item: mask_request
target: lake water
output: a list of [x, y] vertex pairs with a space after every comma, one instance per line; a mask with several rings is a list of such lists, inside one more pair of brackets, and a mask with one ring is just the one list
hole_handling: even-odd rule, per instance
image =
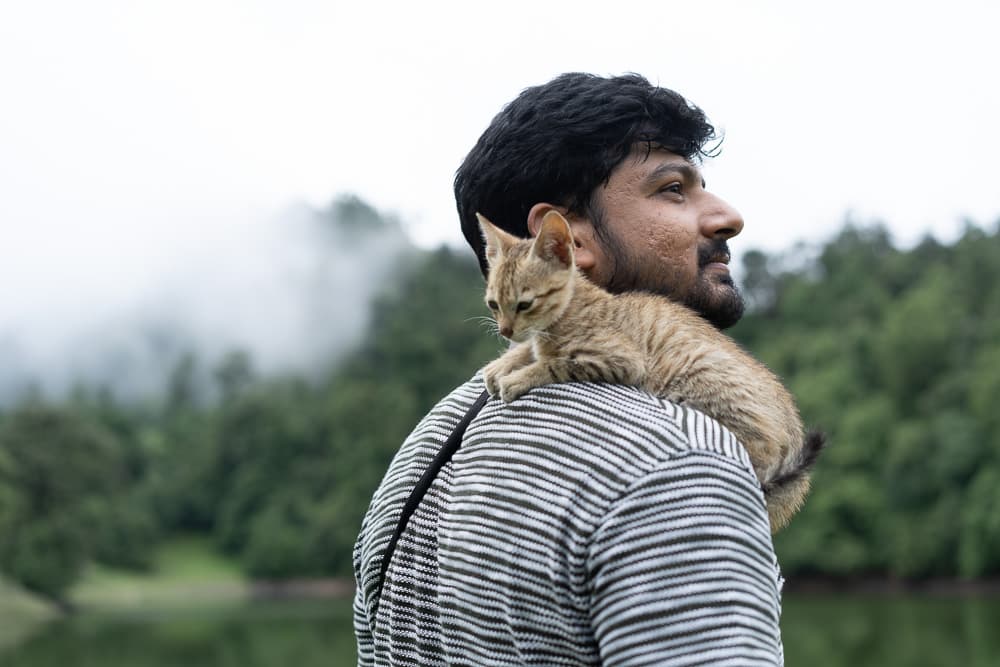
[[[261, 602], [225, 607], [168, 610], [126, 615], [83, 614], [75, 619], [48, 624], [15, 648], [0, 653], [2, 667], [309, 667], [339, 667], [355, 664], [349, 600]], [[1000, 599], [952, 599], [940, 597], [787, 595], [784, 602], [783, 629], [787, 665], [815, 667], [1000, 667]]]

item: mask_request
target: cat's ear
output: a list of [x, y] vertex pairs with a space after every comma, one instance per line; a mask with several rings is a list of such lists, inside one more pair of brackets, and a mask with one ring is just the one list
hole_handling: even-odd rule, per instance
[[484, 216], [477, 212], [476, 215], [485, 244], [485, 255], [488, 263], [492, 265], [510, 246], [518, 241], [517, 238], [501, 229], [492, 223]]
[[572, 267], [574, 261], [573, 252], [573, 239], [568, 221], [557, 210], [550, 210], [544, 215], [537, 235], [533, 244], [532, 251], [536, 256], [545, 261], [554, 261], [566, 268]]

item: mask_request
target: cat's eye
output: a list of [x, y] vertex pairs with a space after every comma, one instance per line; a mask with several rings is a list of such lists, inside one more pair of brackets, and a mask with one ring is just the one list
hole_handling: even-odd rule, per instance
[[530, 299], [532, 300], [518, 301], [516, 308], [517, 312], [522, 312], [527, 310], [533, 305], [534, 299]]
[[487, 303], [488, 308], [492, 311], [497, 311], [499, 310], [499, 306], [497, 302], [493, 300], [488, 300]]

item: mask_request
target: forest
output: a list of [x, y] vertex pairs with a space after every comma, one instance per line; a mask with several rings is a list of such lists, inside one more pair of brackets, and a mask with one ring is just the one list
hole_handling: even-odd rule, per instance
[[[0, 574], [58, 603], [91, 562], [140, 571], [150, 568], [154, 546], [174, 535], [208, 535], [218, 550], [236, 558], [249, 577], [265, 579], [351, 576], [351, 549], [370, 496], [399, 444], [428, 408], [505, 347], [475, 319], [485, 314], [482, 279], [469, 251], [442, 247], [432, 252], [410, 248], [377, 290], [364, 334], [347, 354], [311, 373], [260, 373], [250, 352], [238, 349], [208, 362], [193, 348], [176, 359], [156, 396], [128, 397], [100, 384], [82, 384], [60, 397], [29, 391], [0, 410]], [[797, 398], [806, 424], [826, 430], [831, 443], [820, 461], [806, 507], [775, 540], [785, 576], [978, 579], [1000, 574], [1000, 411], [991, 404], [1000, 393], [1000, 222], [988, 230], [970, 223], [955, 241], [944, 244], [929, 236], [912, 248], [897, 248], [884, 226], [845, 223], [837, 234], [816, 246], [800, 245], [780, 253], [746, 252], [740, 274], [749, 312], [730, 333], [781, 376]], [[328, 210], [325, 222], [350, 237], [378, 238], [393, 226], [358, 199], [343, 199]], [[323, 325], [337, 327], [335, 307]]]

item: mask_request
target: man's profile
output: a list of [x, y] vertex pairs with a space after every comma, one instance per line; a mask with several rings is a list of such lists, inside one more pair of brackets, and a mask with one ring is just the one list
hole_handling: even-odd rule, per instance
[[[469, 423], [457, 451], [442, 466], [400, 533], [402, 510], [432, 460], [484, 390], [480, 373], [439, 402], [404, 442], [373, 497], [355, 549], [355, 623], [360, 664], [396, 665], [509, 664], [781, 664], [780, 583], [763, 496], [746, 452], [730, 433], [701, 413], [632, 388], [610, 384], [565, 383], [536, 388], [510, 404], [490, 400]], [[729, 273], [727, 241], [744, 226], [738, 212], [706, 189], [697, 164], [710, 150], [715, 131], [702, 112], [675, 92], [653, 86], [637, 75], [608, 78], [568, 73], [523, 92], [497, 115], [460, 167], [454, 185], [462, 227], [486, 274], [488, 267], [475, 213], [481, 212], [505, 232], [524, 239], [537, 233], [544, 215], [555, 209], [569, 221], [577, 264], [592, 281], [614, 292], [645, 291], [683, 302], [719, 328], [735, 323], [744, 305]]]

